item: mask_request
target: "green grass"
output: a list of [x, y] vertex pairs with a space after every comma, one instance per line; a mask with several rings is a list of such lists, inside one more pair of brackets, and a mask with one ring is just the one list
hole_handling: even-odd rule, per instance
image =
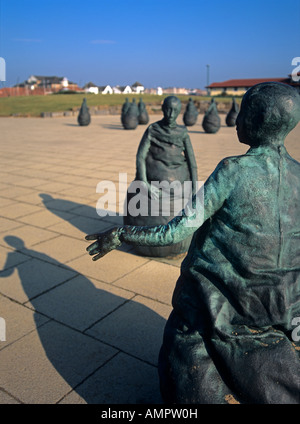
[[[107, 95], [97, 94], [99, 95], [79, 93], [81, 94], [55, 94], [43, 96], [25, 96], [0, 98], [0, 116], [10, 116], [14, 115], [29, 116], [40, 116], [42, 112], [61, 112], [79, 108], [85, 96], [87, 99], [87, 103], [89, 107], [97, 106], [102, 107], [118, 106], [123, 104], [127, 96], [130, 101], [135, 98], [137, 103], [141, 97], [146, 105], [159, 106], [167, 95], [160, 96], [147, 94], [139, 95], [130, 95], [119, 94]], [[209, 101], [210, 97], [196, 96], [192, 97], [195, 102], [204, 101]], [[215, 102], [230, 102], [232, 101], [231, 97], [217, 97]], [[182, 101], [183, 105], [187, 103], [189, 96], [177, 95], [178, 98]]]

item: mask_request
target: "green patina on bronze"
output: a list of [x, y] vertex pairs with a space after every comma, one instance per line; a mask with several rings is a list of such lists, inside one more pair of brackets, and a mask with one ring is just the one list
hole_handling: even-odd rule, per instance
[[91, 120], [91, 118], [88, 106], [87, 105], [86, 98], [84, 98], [79, 112], [77, 120], [78, 120], [78, 124], [81, 126], [87, 126], [90, 124]]
[[125, 101], [122, 106], [121, 113], [121, 122], [124, 127], [124, 117], [125, 117], [128, 110], [130, 106], [130, 103], [128, 98], [126, 98]]
[[138, 108], [139, 116], [138, 114], [139, 125], [144, 125], [148, 124], [149, 120], [149, 118], [145, 103], [143, 102], [142, 98], [141, 98], [138, 104]]
[[221, 404], [231, 402], [237, 403], [282, 404], [300, 404], [300, 376], [299, 341], [293, 340], [293, 318], [300, 316], [300, 164], [289, 155], [284, 145], [285, 137], [300, 121], [300, 97], [296, 90], [288, 85], [270, 82], [256, 85], [247, 91], [243, 98], [236, 124], [239, 141], [251, 146], [245, 155], [224, 158], [204, 184], [204, 217], [197, 208], [195, 214], [178, 216], [166, 225], [144, 228], [125, 226], [114, 229], [106, 233], [87, 236], [86, 240], [96, 240], [87, 249], [96, 260], [122, 243], [162, 245], [175, 243], [193, 233], [193, 239], [186, 257], [181, 265], [181, 274], [177, 282], [172, 299], [173, 310], [166, 324], [163, 342], [159, 357], [159, 373], [162, 396], [165, 402], [178, 404], [197, 403]]
[[[145, 132], [139, 145], [136, 157], [136, 176], [135, 181], [142, 181], [145, 185], [144, 193], [140, 193], [145, 197], [145, 203], [148, 204], [148, 216], [144, 216], [140, 214], [136, 216], [131, 215], [128, 206], [136, 195], [135, 190], [131, 193], [131, 187], [128, 189], [126, 201], [126, 209], [129, 212], [124, 217], [124, 224], [138, 226], [152, 226], [156, 225], [167, 224], [180, 210], [175, 210], [176, 204], [181, 203], [180, 209], [184, 207], [183, 195], [188, 199], [191, 193], [183, 193], [182, 189], [184, 182], [191, 181], [195, 193], [196, 189], [197, 175], [197, 168], [193, 150], [188, 133], [185, 127], [177, 124], [176, 120], [181, 110], [181, 102], [176, 96], [169, 96], [163, 101], [162, 110], [164, 115], [163, 119], [150, 125]], [[159, 257], [174, 256], [186, 252], [190, 244], [192, 235], [177, 243], [168, 246], [136, 246], [135, 251], [140, 254], [148, 256]], [[172, 183], [179, 182], [180, 190], [171, 190], [168, 194], [170, 194], [170, 201], [167, 206], [170, 206], [170, 211], [165, 210], [162, 198], [166, 193], [162, 193], [164, 189], [159, 190], [150, 182], [154, 181]], [[151, 208], [153, 205], [153, 199], [157, 199], [158, 205], [158, 212], [157, 216], [151, 215]]]
[[129, 107], [126, 103], [123, 106], [123, 110], [121, 113], [121, 121], [125, 130], [135, 130], [139, 123], [139, 117], [138, 119], [139, 113], [138, 106], [136, 103], [136, 101], [134, 97], [131, 103], [129, 103]]
[[207, 133], [215, 133], [219, 131], [221, 124], [220, 116], [219, 116], [216, 103], [215, 102], [214, 98], [212, 98], [211, 102], [207, 110], [204, 115], [202, 123], [203, 130]]
[[239, 111], [239, 107], [234, 97], [232, 101], [232, 106], [226, 117], [225, 121], [227, 126], [231, 127], [236, 125], [236, 119], [238, 115]]
[[183, 115], [183, 121], [186, 127], [187, 126], [192, 126], [196, 124], [198, 116], [199, 113], [197, 108], [194, 103], [192, 98], [189, 98], [185, 111]]

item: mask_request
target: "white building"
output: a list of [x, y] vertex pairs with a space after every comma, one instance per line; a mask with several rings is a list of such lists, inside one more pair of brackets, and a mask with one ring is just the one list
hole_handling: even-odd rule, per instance
[[131, 94], [132, 92], [132, 90], [130, 86], [128, 85], [126, 86], [114, 86], [113, 89], [113, 93], [116, 94]]
[[83, 87], [85, 92], [88, 93], [98, 94], [99, 92], [99, 88], [94, 83], [90, 82], [88, 83]]
[[131, 87], [133, 93], [137, 94], [141, 94], [144, 93], [145, 90], [144, 86], [140, 83], [139, 82], [135, 82]]

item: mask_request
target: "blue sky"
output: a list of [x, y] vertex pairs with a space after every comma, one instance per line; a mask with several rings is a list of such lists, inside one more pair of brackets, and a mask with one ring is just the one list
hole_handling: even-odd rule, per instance
[[285, 77], [292, 71], [291, 59], [300, 56], [300, 0], [149, 0], [0, 0], [0, 56], [6, 60], [6, 86], [11, 86], [26, 79], [31, 75], [51, 75], [64, 76], [81, 86], [90, 81], [98, 85], [131, 85], [137, 80], [147, 87], [171, 87], [204, 88], [208, 77], [210, 83], [234, 78]]

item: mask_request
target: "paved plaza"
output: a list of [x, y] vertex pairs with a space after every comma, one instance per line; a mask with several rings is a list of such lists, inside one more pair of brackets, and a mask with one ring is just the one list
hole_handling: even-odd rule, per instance
[[[85, 252], [89, 242], [84, 240], [85, 235], [105, 230], [123, 222], [118, 203], [128, 188], [119, 185], [119, 173], [127, 173], [128, 183], [134, 179], [136, 151], [146, 126], [140, 126], [135, 130], [124, 130], [117, 115], [96, 115], [88, 127], [78, 127], [76, 116], [56, 118], [0, 118], [0, 318], [0, 327], [5, 324], [5, 341], [0, 341], [0, 404], [161, 404], [157, 360], [165, 324], [171, 310], [171, 299], [183, 257], [173, 259], [136, 256], [132, 247], [125, 245], [96, 262]], [[248, 147], [238, 142], [235, 128], [225, 126], [225, 115], [221, 115], [222, 125], [217, 134], [204, 134], [202, 127], [202, 115], [198, 116], [197, 124], [188, 128], [198, 167], [198, 180], [205, 180], [223, 157], [245, 153]], [[97, 183], [106, 180], [116, 182], [116, 216], [99, 217], [96, 212], [96, 205], [100, 195], [96, 190]], [[287, 137], [286, 146], [291, 155], [300, 162], [300, 125]], [[161, 119], [161, 115], [150, 115], [150, 122]], [[182, 114], [176, 121], [182, 125]]]

